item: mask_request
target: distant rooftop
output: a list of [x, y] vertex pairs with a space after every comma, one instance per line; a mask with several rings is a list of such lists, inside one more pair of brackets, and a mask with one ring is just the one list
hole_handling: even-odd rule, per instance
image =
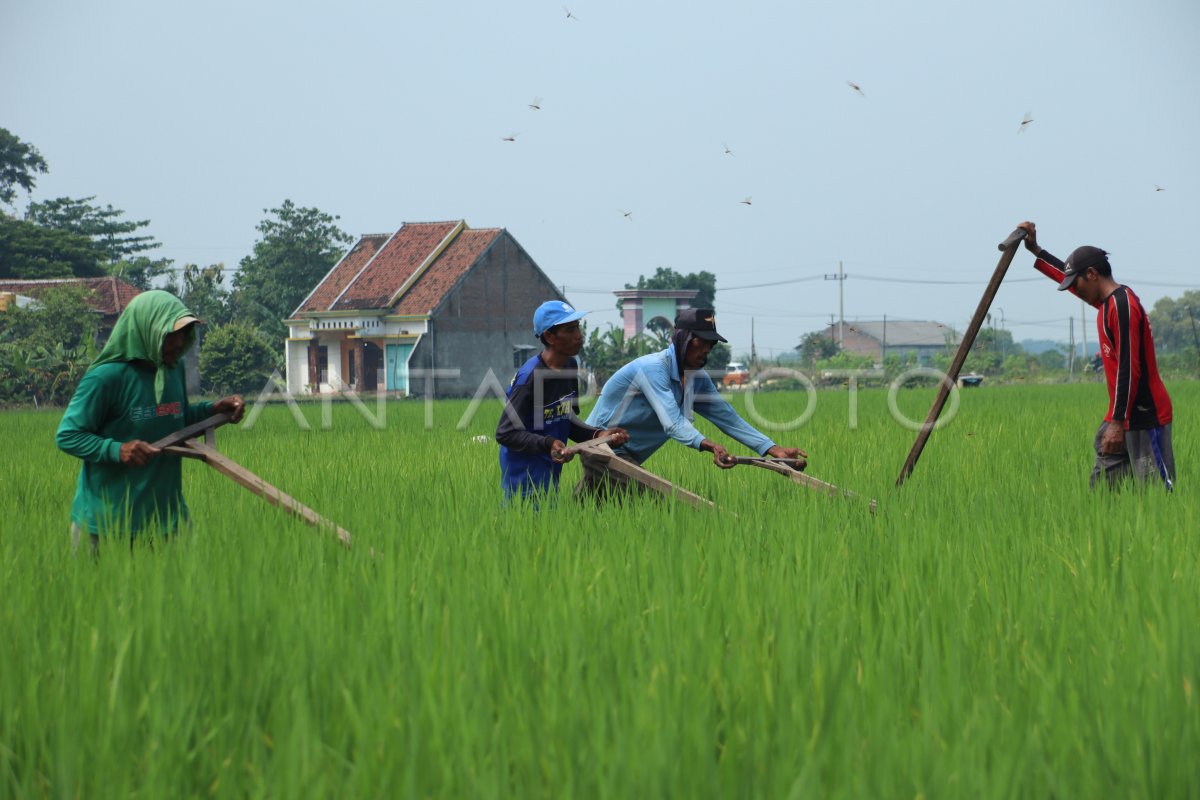
[[[883, 321], [857, 321], [844, 323], [847, 331], [855, 331], [881, 342], [886, 342], [888, 347], [917, 346], [945, 346], [948, 337], [950, 342], [957, 342], [959, 334], [951, 328], [936, 321], [889, 320]], [[837, 323], [832, 325], [836, 329]]]

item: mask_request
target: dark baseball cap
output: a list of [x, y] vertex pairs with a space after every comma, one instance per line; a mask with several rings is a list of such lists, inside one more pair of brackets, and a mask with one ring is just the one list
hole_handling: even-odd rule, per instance
[[689, 308], [678, 313], [675, 320], [674, 327], [678, 330], [687, 330], [699, 338], [711, 341], [728, 342], [716, 331], [715, 322], [715, 312], [711, 309], [699, 309]]
[[[1064, 267], [1064, 277], [1058, 287], [1059, 292], [1071, 288], [1078, 276], [1084, 273], [1090, 268], [1109, 267], [1107, 259], [1108, 252], [1093, 246], [1082, 246], [1075, 249], [1066, 260]], [[1111, 275], [1111, 267], [1106, 270]]]

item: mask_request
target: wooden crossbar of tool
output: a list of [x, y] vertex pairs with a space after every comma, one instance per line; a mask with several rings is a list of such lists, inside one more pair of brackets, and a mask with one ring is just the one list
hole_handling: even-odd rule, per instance
[[231, 421], [230, 415], [223, 413], [218, 413], [191, 425], [187, 426], [152, 443], [152, 447], [163, 449], [202, 435], [206, 436], [216, 428]]
[[595, 448], [602, 444], [608, 444], [619, 434], [607, 434], [582, 442], [576, 444], [576, 445], [564, 448], [563, 455], [573, 455], [577, 454], [584, 448]]

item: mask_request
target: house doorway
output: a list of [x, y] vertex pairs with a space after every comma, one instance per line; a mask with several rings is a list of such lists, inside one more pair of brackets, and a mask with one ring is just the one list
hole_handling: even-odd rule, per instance
[[363, 342], [363, 351], [362, 355], [363, 371], [361, 378], [362, 391], [369, 392], [377, 391], [379, 374], [383, 366], [382, 349], [373, 342]]
[[414, 346], [413, 344], [387, 344], [386, 349], [387, 375], [386, 390], [408, 393], [408, 361]]

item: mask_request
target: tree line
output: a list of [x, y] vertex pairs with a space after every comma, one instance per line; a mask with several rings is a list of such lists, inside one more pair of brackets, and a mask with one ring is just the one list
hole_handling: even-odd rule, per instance
[[[272, 371], [281, 367], [286, 328], [283, 321], [332, 267], [354, 239], [337, 225], [338, 217], [285, 200], [257, 224], [258, 239], [227, 285], [225, 264], [175, 264], [171, 259], [147, 257], [146, 253], [162, 246], [148, 231], [150, 220], [129, 218], [124, 210], [96, 202], [96, 196], [32, 201], [38, 175], [48, 173], [48, 164], [35, 147], [0, 127], [0, 279], [36, 279], [115, 276], [142, 290], [159, 286], [179, 296], [207, 324], [199, 329], [200, 370], [204, 391], [216, 394], [259, 391]], [[85, 291], [66, 287], [40, 294], [36, 308], [13, 309], [0, 316], [0, 403], [64, 403], [95, 354], [98, 344], [95, 314], [88, 310]], [[620, 330], [591, 331], [582, 359], [602, 380], [630, 359], [666, 346], [670, 326], [627, 339]], [[684, 274], [662, 267], [625, 288], [697, 289], [697, 307], [712, 307], [716, 289], [715, 276], [708, 272]], [[729, 359], [728, 346], [719, 345], [710, 356], [710, 367], [721, 369]], [[21, 191], [32, 197], [23, 215], [8, 212]]]
[[[32, 200], [38, 176], [49, 172], [48, 163], [35, 146], [0, 127], [0, 279], [40, 279], [115, 276], [141, 290], [161, 286], [179, 297], [208, 324], [200, 328], [200, 366], [204, 391], [216, 394], [258, 391], [274, 369], [280, 368], [287, 329], [283, 322], [342, 255], [354, 238], [337, 225], [339, 217], [285, 200], [278, 207], [265, 209], [251, 253], [242, 258], [229, 284], [224, 263], [175, 265], [174, 260], [145, 255], [162, 246], [148, 231], [150, 220], [129, 218], [124, 210], [97, 202], [97, 196]], [[76, 286], [41, 293], [36, 306], [0, 312], [0, 403], [64, 403], [99, 347], [97, 317], [88, 307], [86, 293]], [[1200, 376], [1200, 291], [1187, 291], [1179, 298], [1161, 298], [1150, 312], [1160, 364], [1166, 375]], [[963, 371], [1012, 380], [1054, 379], [1066, 372], [1067, 356], [1059, 350], [1026, 354], [1008, 332], [982, 329]], [[651, 327], [628, 339], [620, 329], [588, 330], [582, 360], [601, 382], [630, 359], [668, 346], [670, 326]], [[625, 284], [626, 289], [696, 289], [695, 307], [715, 307], [716, 277], [707, 271], [685, 274], [660, 266], [653, 275]], [[826, 336], [816, 333], [805, 336], [795, 350], [802, 365], [819, 371], [873, 366], [868, 359], [841, 352]], [[727, 345], [717, 345], [710, 356], [709, 369], [723, 369], [732, 356]], [[885, 368], [901, 369], [914, 359], [894, 355], [885, 360]], [[22, 192], [30, 199], [21, 216], [14, 203]]]
[[[208, 324], [199, 329], [200, 369], [204, 391], [216, 394], [257, 391], [280, 365], [287, 331], [283, 321], [340, 257], [353, 238], [337, 225], [338, 217], [285, 200], [278, 207], [264, 210], [265, 217], [256, 225], [258, 236], [251, 253], [241, 259], [232, 281], [227, 284], [225, 263], [176, 265], [172, 259], [147, 257], [146, 253], [162, 246], [148, 231], [150, 220], [129, 218], [124, 210], [96, 202], [96, 196], [32, 200], [38, 176], [49, 172], [48, 163], [35, 146], [0, 127], [0, 279], [40, 280], [115, 276], [141, 290], [159, 287], [174, 293]], [[35, 306], [9, 309], [0, 315], [0, 403], [64, 403], [101, 345], [96, 315], [87, 304], [87, 291], [73, 285], [40, 292]], [[22, 192], [31, 200], [20, 216], [14, 203]]]

